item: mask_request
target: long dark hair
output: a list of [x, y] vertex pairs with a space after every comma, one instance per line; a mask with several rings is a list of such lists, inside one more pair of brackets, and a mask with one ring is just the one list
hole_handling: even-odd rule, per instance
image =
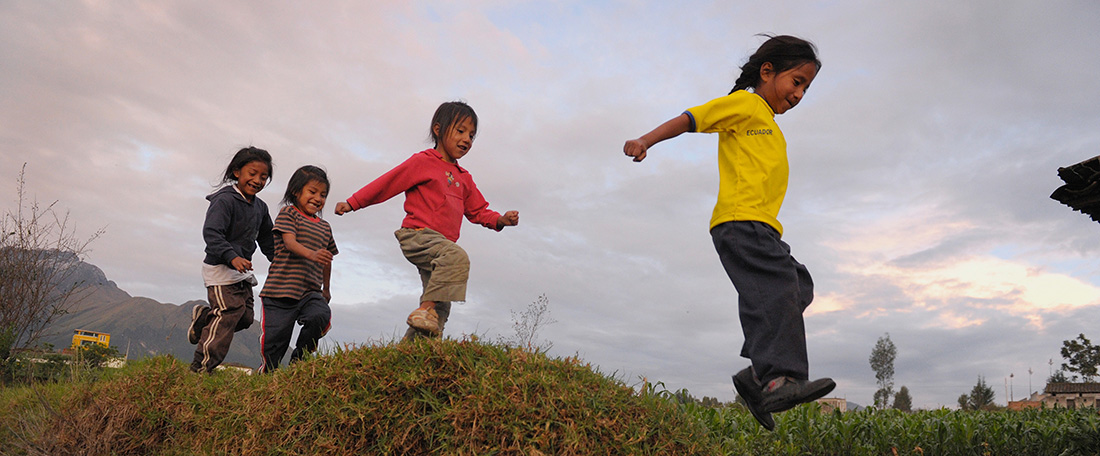
[[737, 79], [733, 88], [730, 93], [756, 86], [760, 83], [760, 70], [764, 63], [771, 62], [774, 73], [780, 73], [799, 66], [805, 63], [814, 63], [819, 71], [822, 65], [817, 56], [816, 47], [810, 42], [803, 39], [787, 35], [772, 36], [768, 35], [760, 35], [769, 37], [740, 69], [743, 71]]
[[282, 202], [285, 205], [294, 205], [298, 196], [306, 185], [312, 181], [317, 181], [323, 183], [326, 187], [326, 189], [331, 187], [327, 174], [324, 170], [316, 166], [310, 165], [306, 165], [297, 169], [292, 175], [288, 183]]
[[241, 149], [234, 155], [226, 169], [221, 183], [224, 184], [230, 182], [234, 182], [239, 180], [233, 175], [250, 162], [257, 161], [265, 164], [269, 167], [268, 176], [268, 182], [271, 181], [273, 174], [273, 167], [272, 158], [268, 151], [250, 146]]

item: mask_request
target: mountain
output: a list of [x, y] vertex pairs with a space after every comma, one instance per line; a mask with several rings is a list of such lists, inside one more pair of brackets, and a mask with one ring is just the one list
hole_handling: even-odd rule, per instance
[[[196, 304], [205, 304], [205, 301], [189, 301], [181, 305], [161, 303], [149, 298], [133, 297], [109, 280], [100, 268], [80, 261], [72, 279], [81, 286], [67, 314], [57, 317], [46, 331], [48, 335], [39, 341], [52, 344], [56, 347], [70, 347], [74, 330], [81, 329], [109, 333], [111, 346], [132, 360], [160, 354], [170, 354], [189, 364], [193, 357], [195, 346], [188, 342], [186, 332], [191, 320], [191, 309]], [[259, 365], [261, 356], [259, 347], [260, 323], [254, 321], [250, 328], [236, 333], [224, 363], [236, 363], [255, 368]], [[261, 310], [258, 297], [256, 307], [257, 316]]]

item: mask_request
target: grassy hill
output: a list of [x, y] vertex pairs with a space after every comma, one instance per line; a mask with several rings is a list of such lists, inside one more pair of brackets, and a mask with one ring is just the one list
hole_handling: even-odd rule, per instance
[[0, 455], [110, 454], [125, 455], [257, 454], [502, 455], [670, 455], [719, 454], [735, 456], [874, 455], [1100, 455], [1100, 416], [1095, 408], [1010, 411], [955, 411], [946, 409], [906, 413], [893, 409], [824, 414], [816, 404], [807, 404], [776, 415], [776, 432], [764, 431], [741, 406], [705, 407], [696, 402], [678, 403], [674, 393], [647, 387], [641, 393], [573, 358], [551, 359], [542, 354], [470, 341], [425, 341], [348, 349], [302, 362], [270, 375], [252, 376], [228, 370], [205, 376], [188, 372], [185, 364], [167, 356], [151, 358], [118, 371], [86, 371], [79, 381], [0, 389]]
[[654, 395], [640, 394], [619, 381], [600, 374], [575, 358], [551, 359], [542, 354], [468, 340], [411, 342], [349, 349], [296, 364], [268, 376], [250, 376], [227, 371], [208, 376], [189, 373], [185, 364], [170, 357], [154, 357], [101, 380], [9, 391], [0, 396], [0, 441], [16, 442], [13, 447], [31, 454], [475, 454], [543, 455], [666, 454], [716, 454], [720, 451], [704, 426], [672, 402]]

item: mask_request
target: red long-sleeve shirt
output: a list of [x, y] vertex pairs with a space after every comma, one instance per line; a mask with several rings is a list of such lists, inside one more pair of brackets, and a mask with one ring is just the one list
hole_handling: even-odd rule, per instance
[[406, 195], [404, 206], [406, 216], [400, 225], [404, 228], [429, 228], [440, 233], [453, 242], [458, 241], [463, 215], [472, 222], [499, 231], [497, 223], [501, 213], [488, 209], [488, 203], [475, 185], [470, 174], [460, 166], [444, 161], [441, 154], [432, 148], [413, 155], [402, 163], [363, 187], [346, 200], [353, 210], [384, 202], [402, 192]]

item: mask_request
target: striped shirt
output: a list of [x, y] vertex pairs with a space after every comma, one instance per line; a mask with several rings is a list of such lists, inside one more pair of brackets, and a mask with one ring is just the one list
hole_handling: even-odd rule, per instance
[[335, 256], [338, 252], [329, 223], [323, 219], [307, 216], [291, 204], [282, 208], [275, 221], [273, 230], [275, 245], [275, 257], [271, 264], [264, 286], [260, 294], [261, 297], [299, 299], [307, 293], [313, 291], [322, 291], [324, 267], [318, 263], [292, 253], [286, 247], [282, 238], [283, 233], [292, 233], [300, 244], [310, 250], [325, 248]]

